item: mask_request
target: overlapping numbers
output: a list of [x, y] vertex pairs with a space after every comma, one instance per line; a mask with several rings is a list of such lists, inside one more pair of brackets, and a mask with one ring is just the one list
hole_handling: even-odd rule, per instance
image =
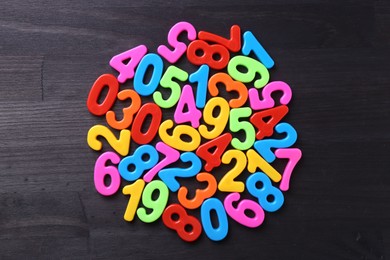
[[[284, 202], [284, 194], [289, 188], [290, 177], [301, 156], [300, 148], [292, 148], [297, 138], [296, 130], [288, 123], [283, 121], [289, 110], [287, 106], [292, 98], [292, 90], [286, 82], [270, 80], [269, 70], [274, 66], [274, 61], [253, 34], [249, 30], [242, 34], [239, 25], [232, 25], [229, 38], [204, 31], [197, 32], [193, 25], [187, 22], [179, 22], [172, 27], [168, 34], [169, 47], [160, 44], [156, 53], [148, 52], [146, 45], [140, 45], [113, 57], [109, 65], [119, 73], [117, 77], [111, 74], [103, 74], [95, 82], [90, 91], [87, 102], [88, 109], [93, 115], [105, 117], [108, 126], [98, 124], [89, 129], [87, 139], [88, 145], [94, 150], [101, 152], [104, 140], [112, 149], [102, 153], [96, 160], [94, 171], [94, 183], [97, 191], [104, 196], [110, 196], [118, 192], [122, 185], [122, 193], [130, 198], [123, 217], [127, 221], [133, 221], [136, 215], [144, 223], [151, 223], [161, 218], [166, 227], [176, 231], [179, 237], [188, 242], [197, 240], [203, 231], [213, 242], [223, 240], [228, 234], [230, 219], [250, 228], [257, 228], [264, 222], [265, 212], [274, 212], [280, 209]], [[196, 190], [195, 195], [189, 198], [189, 188], [180, 183], [185, 178], [206, 184], [206, 188]], [[288, 160], [282, 174], [272, 165], [277, 158]], [[194, 65], [195, 71], [184, 71], [177, 63], [186, 59]], [[114, 103], [131, 101], [119, 114], [113, 110]], [[215, 173], [224, 165], [231, 165], [235, 165], [218, 179]], [[173, 119], [163, 120], [163, 113], [168, 110], [174, 110]], [[236, 97], [228, 100], [219, 94], [223, 91], [234, 93]], [[171, 167], [178, 162], [187, 163], [188, 167]], [[180, 35], [186, 35], [189, 44], [179, 41]], [[272, 93], [281, 92], [280, 100], [274, 100]], [[190, 212], [200, 209], [200, 220]], [[211, 214], [216, 214], [218, 225], [213, 224]], [[242, 198], [243, 191], [249, 193], [252, 198]], [[134, 87], [122, 87], [130, 81]], [[137, 147], [130, 155], [130, 145]], [[245, 176], [245, 181], [239, 180], [238, 176]], [[170, 95], [164, 97], [162, 89]], [[158, 190], [158, 197], [152, 196]], [[104, 180], [110, 178], [109, 184]], [[275, 132], [280, 135], [273, 137]]]

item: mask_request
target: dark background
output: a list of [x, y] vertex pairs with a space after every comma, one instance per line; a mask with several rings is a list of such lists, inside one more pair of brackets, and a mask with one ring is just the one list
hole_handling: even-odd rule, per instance
[[[0, 19], [0, 258], [65, 258], [78, 259], [99, 258], [148, 259], [153, 258], [170, 259], [347, 259], [383, 259], [390, 257], [390, 179], [389, 164], [390, 123], [389, 119], [390, 75], [390, 2], [385, 0], [334, 1], [327, 0], [259, 1], [251, 0], [229, 1], [120, 1], [36, 1], [1, 1]], [[153, 224], [145, 224], [138, 220], [128, 224], [122, 218], [128, 199], [119, 192], [113, 197], [105, 198], [96, 192], [93, 183], [93, 167], [99, 153], [92, 151], [85, 142], [89, 127], [104, 121], [88, 113], [85, 103], [89, 90], [96, 78], [103, 73], [115, 73], [108, 64], [110, 57], [143, 43], [154, 53], [159, 44], [166, 44], [166, 36], [172, 25], [182, 20], [192, 23], [196, 28], [228, 36], [229, 26], [236, 24], [258, 36], [277, 64], [271, 71], [271, 80], [283, 80], [292, 87], [293, 95], [288, 120], [298, 131], [298, 141], [294, 146], [302, 149], [303, 157], [293, 174], [289, 191], [285, 195], [285, 203], [280, 211], [267, 215], [263, 225], [256, 229], [248, 229], [230, 220], [229, 235], [223, 242], [211, 242], [204, 233], [196, 243], [185, 243], [159, 220]]]

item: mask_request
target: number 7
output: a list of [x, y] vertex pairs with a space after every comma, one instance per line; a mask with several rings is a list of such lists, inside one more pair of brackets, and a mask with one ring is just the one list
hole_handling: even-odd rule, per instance
[[281, 159], [282, 158], [288, 159], [289, 160], [287, 164], [283, 173], [283, 176], [280, 185], [280, 190], [285, 191], [289, 190], [289, 185], [292, 172], [298, 162], [301, 158], [302, 157], [302, 153], [300, 149], [296, 148], [287, 148], [283, 149], [279, 149], [275, 150], [275, 154], [277, 158]]

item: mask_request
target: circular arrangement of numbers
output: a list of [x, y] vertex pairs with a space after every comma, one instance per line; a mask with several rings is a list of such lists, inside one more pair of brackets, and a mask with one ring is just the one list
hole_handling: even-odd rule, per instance
[[[196, 241], [203, 231], [212, 241], [221, 241], [228, 235], [229, 225], [228, 217], [249, 229], [258, 227], [264, 222], [265, 212], [274, 212], [280, 209], [284, 202], [284, 192], [288, 191], [291, 174], [301, 156], [300, 148], [292, 148], [297, 139], [296, 130], [288, 123], [282, 121], [288, 112], [288, 105], [292, 97], [292, 91], [288, 84], [282, 81], [270, 81], [269, 71], [274, 65], [274, 61], [253, 34], [249, 30], [242, 34], [239, 25], [232, 25], [229, 39], [206, 31], [197, 32], [193, 25], [187, 22], [179, 22], [172, 27], [168, 34], [169, 47], [160, 44], [156, 53], [149, 53], [146, 45], [140, 45], [114, 56], [109, 63], [120, 75], [103, 74], [95, 82], [90, 90], [87, 102], [88, 109], [93, 115], [105, 117], [108, 127], [100, 124], [92, 126], [88, 132], [87, 139], [89, 147], [96, 151], [102, 151], [104, 141], [113, 149], [104, 152], [97, 158], [94, 169], [94, 185], [101, 195], [110, 196], [118, 192], [121, 186], [123, 195], [130, 195], [124, 215], [126, 221], [132, 222], [136, 215], [142, 222], [151, 223], [161, 218], [166, 227], [175, 231], [180, 238], [188, 242]], [[203, 183], [204, 189], [197, 189], [194, 196], [189, 196], [189, 188], [182, 184], [184, 178]], [[173, 65], [186, 58], [197, 69], [189, 72]], [[234, 165], [220, 179], [214, 174], [221, 166]], [[276, 159], [287, 159], [283, 172], [276, 170], [274, 164]], [[120, 113], [113, 109], [115, 102], [130, 102]], [[233, 92], [235, 97], [229, 100], [219, 95], [223, 88], [228, 92]], [[163, 113], [170, 109], [174, 111], [172, 119], [163, 119]], [[179, 40], [181, 33], [187, 37], [189, 45]], [[177, 161], [190, 166], [186, 167], [172, 167]], [[200, 210], [200, 218], [196, 217], [190, 212], [195, 209]], [[211, 214], [216, 214], [218, 226], [213, 225]], [[123, 85], [130, 80], [132, 88], [123, 89]], [[282, 93], [276, 101], [271, 95], [276, 92]], [[177, 202], [169, 204], [169, 198], [173, 196]], [[247, 192], [251, 198], [243, 198], [242, 192]], [[130, 144], [136, 146], [131, 155]], [[158, 196], [153, 196], [154, 191], [158, 191]], [[278, 138], [272, 136], [277, 132]]]

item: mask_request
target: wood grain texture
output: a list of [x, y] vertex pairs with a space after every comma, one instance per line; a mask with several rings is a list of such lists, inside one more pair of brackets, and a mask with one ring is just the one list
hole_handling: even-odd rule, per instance
[[[286, 259], [390, 259], [390, 163], [388, 156], [390, 149], [390, 75], [387, 71], [390, 67], [390, 2], [385, 0], [334, 1], [325, 0], [227, 1], [189, 1], [122, 1], [33, 1], [2, 1], [0, 12], [0, 259]], [[153, 53], [158, 45], [166, 43], [167, 32], [173, 24], [186, 19], [200, 29], [226, 35], [232, 24], [239, 24], [243, 30], [252, 30], [276, 61], [276, 66], [271, 71], [271, 80], [283, 80], [292, 87], [294, 97], [286, 120], [295, 127], [299, 135], [296, 147], [302, 148], [303, 158], [294, 172], [284, 206], [280, 211], [266, 215], [265, 223], [258, 229], [245, 228], [231, 220], [228, 238], [220, 243], [213, 243], [204, 234], [194, 245], [183, 242], [159, 220], [151, 225], [137, 220], [129, 224], [122, 219], [129, 198], [119, 193], [107, 198], [96, 193], [93, 182], [93, 167], [98, 154], [90, 149], [86, 143], [88, 128], [105, 120], [92, 116], [86, 109], [86, 99], [90, 88], [97, 77], [104, 73], [117, 73], [107, 65], [112, 56], [140, 44], [146, 44]]]

